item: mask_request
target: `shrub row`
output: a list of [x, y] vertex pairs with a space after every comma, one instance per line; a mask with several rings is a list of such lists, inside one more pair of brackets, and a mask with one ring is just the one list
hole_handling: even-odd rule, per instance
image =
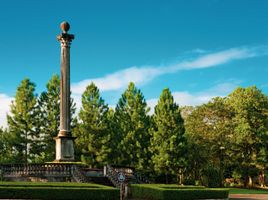
[[214, 189], [200, 188], [200, 187], [195, 189], [191, 187], [190, 189], [188, 188], [181, 188], [177, 186], [176, 190], [174, 186], [172, 189], [166, 187], [166, 188], [162, 186], [150, 184], [146, 185], [146, 184], [135, 184], [131, 185], [131, 190], [132, 198], [152, 199], [153, 200], [185, 200], [206, 199], [227, 199], [229, 194], [229, 190], [225, 189]]
[[105, 187], [88, 188], [82, 187], [83, 188], [75, 187], [77, 188], [63, 187], [10, 187], [0, 186], [0, 199], [32, 199], [55, 200], [63, 200], [61, 199], [70, 200], [89, 200], [87, 199], [94, 200], [118, 200], [119, 198], [120, 193], [118, 189]]
[[82, 188], [110, 188], [109, 186], [99, 185], [100, 184], [86, 183], [66, 182], [0, 182], [0, 186], [9, 187], [46, 187], [66, 187], [77, 188], [75, 187]]

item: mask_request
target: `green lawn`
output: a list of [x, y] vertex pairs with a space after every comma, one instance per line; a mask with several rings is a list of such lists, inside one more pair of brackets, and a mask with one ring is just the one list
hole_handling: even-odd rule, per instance
[[229, 194], [268, 194], [268, 190], [266, 189], [248, 189], [234, 188], [230, 188]]

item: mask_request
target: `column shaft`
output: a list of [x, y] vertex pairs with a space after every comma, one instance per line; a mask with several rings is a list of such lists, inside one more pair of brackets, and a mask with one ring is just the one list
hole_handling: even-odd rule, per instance
[[63, 135], [70, 135], [70, 86], [70, 47], [68, 43], [70, 42], [62, 41], [61, 48], [61, 80], [60, 99], [61, 97], [60, 106], [60, 134]]

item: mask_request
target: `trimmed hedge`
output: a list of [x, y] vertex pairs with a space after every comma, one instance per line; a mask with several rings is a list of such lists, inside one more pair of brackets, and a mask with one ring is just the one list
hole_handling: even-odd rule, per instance
[[59, 183], [49, 183], [45, 184], [39, 183], [24, 183], [24, 185], [21, 183], [0, 183], [0, 199], [30, 199], [57, 200], [61, 200], [65, 199], [70, 200], [118, 200], [120, 196], [119, 190], [111, 187], [94, 184], [77, 184], [71, 183], [73, 184]]
[[145, 184], [134, 184], [130, 186], [131, 190], [132, 197], [135, 198], [149, 199], [156, 200], [185, 200], [206, 199], [227, 199], [229, 194], [229, 190], [227, 189], [211, 189], [199, 187], [196, 188], [192, 187], [183, 187], [163, 185]]
[[67, 182], [0, 182], [0, 188], [1, 186], [8, 187], [63, 187], [80, 188], [112, 188], [108, 186], [91, 183], [85, 183]]
[[186, 185], [188, 186], [181, 186], [174, 184], [153, 184], [154, 187], [158, 187], [168, 189], [205, 189], [205, 186], [194, 186], [188, 185], [190, 186]]

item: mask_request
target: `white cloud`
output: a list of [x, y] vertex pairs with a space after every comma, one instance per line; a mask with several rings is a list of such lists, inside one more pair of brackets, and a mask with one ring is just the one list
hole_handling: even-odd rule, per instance
[[[240, 81], [234, 81], [233, 83], [229, 83], [227, 82], [218, 84], [213, 87], [203, 91], [195, 93], [191, 93], [187, 91], [177, 91], [172, 93], [175, 102], [181, 106], [195, 106], [200, 105], [206, 103], [211, 100], [211, 99], [220, 96], [218, 97], [223, 97], [227, 95], [235, 89]], [[147, 104], [151, 109], [149, 114], [153, 114], [154, 110], [154, 108], [157, 104], [158, 100], [158, 98], [155, 98], [147, 100]]]
[[233, 83], [229, 83], [227, 82], [218, 84], [213, 87], [203, 91], [195, 93], [190, 93], [187, 91], [178, 92], [174, 92], [172, 93], [175, 101], [181, 106], [191, 105], [193, 106], [200, 105], [209, 101], [213, 98], [218, 97], [223, 97], [227, 95], [231, 92], [237, 87], [238, 87], [238, 82], [240, 81], [234, 81]]
[[72, 84], [72, 92], [76, 94], [82, 94], [85, 90], [88, 85], [92, 82], [94, 82], [98, 87], [101, 91], [113, 90], [117, 90], [120, 89], [125, 86], [130, 82], [140, 83], [144, 83], [163, 73], [159, 68], [148, 67], [140, 68], [136, 67], [133, 67], [118, 71], [114, 73], [107, 75], [104, 77], [93, 79], [84, 80], [80, 82]]
[[82, 97], [80, 94], [71, 94], [72, 99], [73, 97], [74, 102], [76, 105], [76, 111], [75, 115], [77, 116], [82, 106], [82, 99], [81, 101]]
[[6, 116], [10, 109], [10, 105], [12, 100], [13, 100], [13, 98], [8, 96], [9, 95], [4, 94], [0, 94], [0, 127], [6, 127], [7, 125], [7, 123]]
[[136, 84], [144, 84], [158, 76], [165, 74], [172, 73], [182, 70], [190, 70], [204, 68], [215, 67], [222, 64], [233, 61], [233, 60], [244, 59], [262, 55], [267, 54], [267, 47], [263, 46], [264, 47], [260, 47], [246, 48], [248, 47], [232, 48], [227, 50], [221, 51], [215, 53], [211, 53], [200, 56], [196, 58], [193, 58], [175, 63], [170, 65], [164, 66], [153, 66], [133, 67], [127, 68], [107, 75], [103, 77], [92, 79], [88, 79], [72, 84], [72, 92], [76, 94], [82, 94], [86, 88], [86, 86], [93, 82], [96, 84], [101, 91], [117, 90], [126, 87], [129, 82], [133, 82]]
[[149, 107], [150, 107], [149, 115], [150, 114], [151, 116], [154, 112], [154, 108], [157, 104], [158, 103], [158, 99], [156, 98], [152, 98], [154, 99], [150, 99], [146, 101], [148, 106]]
[[224, 64], [231, 61], [239, 59], [248, 58], [256, 56], [255, 52], [252, 52], [251, 49], [245, 48], [232, 48], [234, 49], [229, 49], [227, 50], [209, 54], [200, 57], [191, 61], [186, 61], [181, 63], [174, 67], [176, 69], [186, 69], [184, 70], [195, 69], [213, 67], [219, 65]]

